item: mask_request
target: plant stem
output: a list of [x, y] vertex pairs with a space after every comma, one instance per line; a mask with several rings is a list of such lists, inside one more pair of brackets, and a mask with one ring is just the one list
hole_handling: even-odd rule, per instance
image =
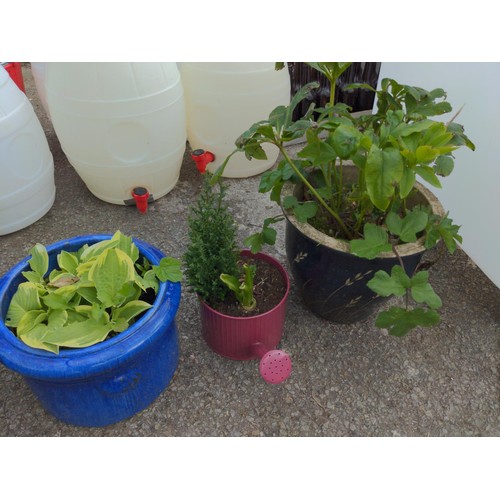
[[[330, 79], [330, 93], [329, 104], [333, 109], [333, 107], [335, 103], [335, 97], [336, 83], [335, 79]], [[333, 117], [333, 110], [331, 110], [332, 115], [331, 113], [330, 117]]]
[[343, 172], [342, 159], [340, 159], [339, 162], [339, 166], [338, 170], [339, 174], [338, 179], [338, 187], [337, 185], [338, 191], [337, 210], [340, 210], [342, 203], [343, 182]]
[[345, 225], [340, 217], [323, 199], [315, 189], [310, 183], [303, 175], [300, 171], [296, 166], [284, 148], [282, 144], [279, 144], [278, 146], [285, 159], [304, 184], [311, 192], [317, 200], [328, 212], [337, 222], [348, 239], [352, 239], [352, 235]]
[[[399, 261], [401, 267], [405, 273], [406, 275], [406, 272], [403, 261], [396, 248], [396, 244], [393, 244], [392, 247], [393, 251], [397, 257]], [[409, 298], [410, 290], [406, 288], [405, 295], [405, 308], [408, 312], [409, 308]]]

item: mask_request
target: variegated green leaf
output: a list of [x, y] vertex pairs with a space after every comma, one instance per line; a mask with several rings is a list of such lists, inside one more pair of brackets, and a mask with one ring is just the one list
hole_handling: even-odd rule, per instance
[[123, 306], [114, 310], [112, 316], [112, 321], [125, 321], [128, 325], [131, 320], [143, 312], [147, 310], [152, 307], [149, 303], [139, 300], [129, 302]]
[[75, 275], [77, 274], [77, 267], [79, 263], [77, 257], [73, 254], [69, 252], [63, 250], [58, 254], [57, 259], [58, 265], [61, 270], [65, 271], [70, 274]]
[[84, 321], [73, 323], [62, 327], [48, 328], [43, 338], [43, 342], [47, 342], [62, 347], [68, 347], [77, 348], [86, 347], [102, 341], [106, 338], [113, 328], [111, 323], [104, 324], [95, 319], [91, 318]]
[[144, 292], [149, 288], [153, 289], [156, 294], [159, 288], [159, 284], [158, 280], [156, 276], [156, 273], [152, 268], [145, 273], [142, 278], [137, 272], [135, 278], [135, 282]]
[[33, 310], [25, 313], [20, 320], [18, 324], [16, 332], [18, 336], [19, 336], [35, 327], [37, 325], [42, 323], [47, 320], [47, 313], [43, 310]]
[[42, 299], [43, 303], [50, 309], [67, 309], [76, 292], [77, 288], [75, 285], [70, 285], [60, 288], [58, 288], [43, 296]]
[[135, 263], [139, 257], [139, 251], [137, 247], [134, 243], [132, 238], [125, 235], [119, 231], [116, 231], [110, 241], [118, 241], [118, 248], [126, 253], [131, 259]]
[[113, 240], [103, 240], [96, 243], [87, 247], [82, 253], [80, 257], [80, 260], [82, 263], [87, 262], [101, 255], [106, 249], [117, 247], [119, 243], [118, 239]]
[[36, 310], [40, 310], [42, 307], [39, 296], [39, 290], [35, 284], [28, 282], [24, 282], [19, 285], [17, 290], [12, 299], [7, 312], [5, 323], [7, 326], [16, 327], [24, 314], [29, 311]]
[[48, 330], [47, 325], [42, 324], [38, 324], [31, 329], [19, 335], [20, 340], [21, 340], [27, 345], [33, 348], [46, 350], [55, 354], [59, 354], [59, 347], [55, 345], [45, 342], [40, 339], [43, 339]]
[[398, 149], [390, 148], [380, 149], [373, 144], [368, 155], [365, 170], [366, 188], [371, 200], [375, 206], [381, 210], [386, 210], [395, 191], [395, 186], [401, 179], [403, 175], [403, 159]]
[[107, 307], [120, 305], [124, 300], [128, 291], [125, 289], [130, 281], [134, 281], [135, 277], [135, 272], [134, 265], [130, 257], [124, 252], [118, 248], [108, 248], [98, 256], [89, 272], [88, 278], [94, 282], [99, 300]]
[[36, 284], [44, 282], [44, 277], [48, 270], [48, 254], [45, 247], [41, 244], [38, 243], [32, 248], [30, 253], [32, 257], [28, 260], [31, 270], [22, 272], [22, 275], [29, 281]]
[[48, 316], [48, 320], [47, 322], [49, 327], [55, 327], [64, 326], [68, 320], [68, 311], [66, 310], [54, 310], [49, 312]]

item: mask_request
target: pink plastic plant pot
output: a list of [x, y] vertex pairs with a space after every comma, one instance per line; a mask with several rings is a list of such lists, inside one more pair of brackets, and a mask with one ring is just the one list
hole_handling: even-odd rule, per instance
[[291, 361], [288, 354], [280, 350], [275, 349], [282, 337], [284, 326], [287, 300], [290, 288], [289, 276], [284, 268], [277, 260], [270, 256], [262, 253], [254, 254], [247, 250], [243, 250], [240, 256], [249, 256], [269, 263], [279, 270], [285, 283], [286, 290], [282, 299], [273, 309], [257, 316], [241, 317], [228, 316], [217, 311], [200, 300], [200, 309], [203, 337], [210, 348], [219, 355], [236, 360], [260, 359], [260, 373], [268, 383], [279, 383], [288, 378], [291, 372]]

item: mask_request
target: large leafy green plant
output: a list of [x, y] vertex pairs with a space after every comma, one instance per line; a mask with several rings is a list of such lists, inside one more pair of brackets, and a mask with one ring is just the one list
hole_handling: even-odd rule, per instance
[[[377, 110], [372, 114], [351, 114], [348, 106], [334, 102], [336, 81], [351, 63], [307, 63], [326, 76], [330, 83], [330, 100], [325, 108], [315, 109], [313, 104], [301, 119], [292, 121], [294, 108], [319, 84], [313, 81], [300, 89], [292, 99], [289, 106], [279, 106], [272, 111], [268, 118], [254, 124], [237, 139], [236, 148], [216, 172], [215, 178], [221, 175], [232, 154], [243, 152], [247, 158], [266, 159], [263, 143], [273, 144], [279, 149], [282, 158], [277, 167], [262, 174], [259, 191], [270, 193], [270, 198], [287, 210], [291, 210], [300, 222], [308, 222], [325, 234], [348, 242], [351, 253], [371, 260], [383, 252], [393, 252], [398, 257], [397, 244], [413, 242], [422, 236], [428, 250], [442, 240], [451, 254], [455, 251], [457, 243], [462, 241], [457, 227], [447, 215], [443, 217], [432, 213], [429, 208], [411, 203], [417, 179], [422, 179], [435, 187], [442, 187], [439, 178], [450, 175], [454, 167], [453, 152], [462, 145], [474, 150], [474, 146], [464, 133], [463, 127], [455, 122], [456, 115], [446, 123], [429, 118], [453, 111], [443, 89], [428, 90], [399, 83], [392, 79], [383, 79], [379, 91], [363, 83], [349, 86], [367, 89], [377, 93]], [[367, 285], [381, 296], [406, 296], [405, 308], [395, 307], [379, 315], [376, 324], [399, 336], [418, 325], [429, 326], [439, 322], [438, 310], [442, 303], [428, 282], [428, 271], [420, 271], [410, 278], [406, 272], [400, 258], [400, 265], [395, 267], [390, 275], [380, 270]], [[255, 253], [265, 244], [275, 243], [276, 231], [270, 226], [284, 217], [280, 215], [265, 220], [261, 231], [249, 237], [246, 242]], [[282, 196], [282, 188], [287, 181], [303, 186], [303, 196], [290, 195]], [[292, 158], [286, 144], [296, 139], [305, 139], [305, 146]], [[346, 181], [346, 166], [352, 164], [356, 166], [356, 179]], [[410, 297], [419, 306], [411, 308]]]
[[90, 245], [85, 245], [75, 252], [61, 251], [57, 256], [58, 267], [49, 273], [49, 258], [46, 248], [40, 244], [36, 244], [31, 251], [30, 270], [22, 273], [27, 280], [21, 283], [12, 298], [4, 324], [15, 329], [18, 338], [31, 347], [47, 350], [58, 354], [60, 347], [80, 348], [89, 346], [105, 340], [111, 332], [121, 332], [128, 328], [135, 318], [152, 306], [140, 297], [150, 289], [156, 294], [160, 281], [181, 281], [180, 261], [171, 257], [162, 258], [159, 265], [151, 265], [146, 258], [139, 255], [139, 251], [132, 239], [117, 231], [112, 238]]

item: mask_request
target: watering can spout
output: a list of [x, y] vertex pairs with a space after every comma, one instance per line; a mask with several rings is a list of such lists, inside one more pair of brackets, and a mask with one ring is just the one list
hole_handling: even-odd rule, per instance
[[197, 149], [191, 152], [191, 156], [195, 163], [197, 168], [200, 173], [205, 173], [206, 169], [208, 163], [215, 161], [215, 155], [209, 151], [206, 151], [202, 149]]

